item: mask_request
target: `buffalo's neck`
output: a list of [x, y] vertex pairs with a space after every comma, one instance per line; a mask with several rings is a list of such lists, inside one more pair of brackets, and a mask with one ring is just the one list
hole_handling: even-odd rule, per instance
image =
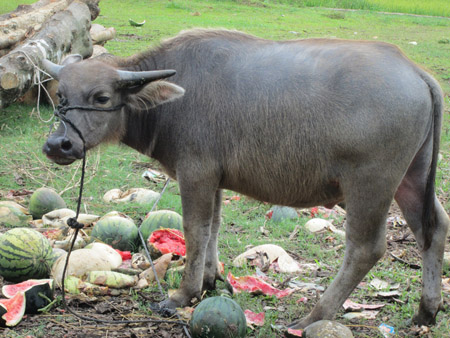
[[156, 113], [152, 112], [138, 112], [130, 111], [126, 122], [127, 126], [125, 134], [122, 139], [122, 143], [148, 156], [152, 156], [156, 137], [155, 132], [157, 121]]
[[128, 58], [121, 61], [119, 65], [123, 68], [130, 71], [146, 71], [153, 70], [164, 69], [164, 53], [158, 49], [153, 50], [148, 50], [146, 51]]

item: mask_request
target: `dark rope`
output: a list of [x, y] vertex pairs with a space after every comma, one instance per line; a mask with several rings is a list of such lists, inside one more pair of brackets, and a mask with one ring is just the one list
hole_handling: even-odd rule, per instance
[[[86, 155], [85, 140], [81, 132], [65, 115], [66, 112], [73, 109], [82, 110], [107, 111], [113, 111], [121, 109], [124, 105], [120, 105], [109, 108], [103, 108], [79, 106], [67, 106], [67, 99], [62, 98], [60, 104], [55, 108], [54, 115], [56, 116], [64, 123], [65, 129], [65, 134], [67, 131], [67, 127], [66, 123], [70, 125], [79, 136], [83, 143], [83, 148], [82, 169], [80, 181], [80, 186], [76, 212], [76, 216], [67, 220], [67, 225], [75, 230], [71, 244], [67, 254], [62, 276], [61, 284], [62, 292], [62, 302], [65, 309], [75, 316], [83, 320], [111, 324], [126, 324], [151, 322], [158, 323], [169, 323], [182, 325], [187, 337], [191, 337], [186, 326], [190, 325], [189, 324], [180, 320], [176, 321], [154, 319], [130, 320], [107, 320], [94, 318], [81, 315], [77, 313], [68, 307], [65, 297], [65, 286], [64, 281], [69, 260], [70, 255], [73, 249], [79, 230], [83, 228], [85, 225], [77, 221], [79, 214], [81, 205], [84, 182], [86, 161]], [[139, 227], [138, 232], [153, 270], [161, 295], [164, 297], [164, 293], [158, 278], [154, 265], [152, 261], [146, 244]], [[170, 180], [168, 178], [161, 192], [159, 197], [150, 210], [153, 211], [163, 194]], [[179, 320], [180, 318], [177, 312], [176, 313]]]

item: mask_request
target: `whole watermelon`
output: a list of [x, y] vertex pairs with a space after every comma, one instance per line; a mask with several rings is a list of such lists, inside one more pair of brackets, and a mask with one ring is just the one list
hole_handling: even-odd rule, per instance
[[153, 231], [157, 230], [161, 228], [169, 228], [178, 230], [183, 231], [183, 223], [182, 216], [175, 212], [170, 210], [160, 210], [158, 211], [154, 211], [149, 213], [141, 224], [140, 229], [144, 239], [147, 240]]
[[66, 208], [66, 204], [62, 198], [54, 190], [47, 188], [43, 187], [36, 190], [31, 196], [29, 206], [29, 210], [32, 215], [34, 219], [40, 219], [44, 215], [49, 212], [59, 209]]
[[21, 282], [30, 279], [37, 279], [48, 278], [53, 260], [53, 251], [48, 239], [36, 230], [28, 228], [14, 228], [4, 233], [0, 238], [0, 274], [5, 280], [13, 282]]
[[100, 219], [94, 226], [91, 233], [91, 241], [97, 240], [106, 244], [110, 245], [114, 248], [123, 251], [136, 251], [138, 244], [138, 229], [134, 223], [134, 222], [126, 218], [115, 216]]
[[246, 333], [246, 317], [241, 307], [233, 300], [226, 297], [217, 296], [205, 299], [197, 306], [192, 316], [190, 323], [190, 330], [193, 338], [212, 338], [245, 337]]

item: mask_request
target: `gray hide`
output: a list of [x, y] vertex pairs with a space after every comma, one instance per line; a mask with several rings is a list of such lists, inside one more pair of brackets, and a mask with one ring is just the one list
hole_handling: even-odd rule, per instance
[[[217, 236], [220, 220], [222, 189], [229, 189], [269, 203], [295, 207], [328, 206], [345, 201], [347, 211], [346, 250], [342, 266], [334, 280], [309, 315], [292, 324], [292, 328], [300, 328], [321, 319], [332, 319], [344, 301], [386, 250], [385, 221], [391, 202], [395, 198], [415, 236], [423, 257], [423, 293], [419, 309], [414, 319], [419, 324], [433, 323], [441, 302], [440, 291], [442, 260], [449, 219], [433, 192], [444, 98], [437, 82], [403, 55], [396, 47], [385, 43], [319, 39], [277, 42], [260, 39], [242, 33], [226, 31], [192, 30], [164, 42], [159, 47], [123, 60], [110, 57], [69, 64], [53, 73], [60, 81], [59, 92], [69, 106], [87, 106], [86, 110], [70, 109], [65, 116], [82, 131], [88, 149], [108, 140], [121, 142], [159, 161], [180, 186], [187, 251], [187, 261], [180, 289], [160, 306], [171, 308], [187, 305], [193, 297], [199, 298], [202, 290], [214, 288], [216, 279], [220, 278], [217, 267]], [[62, 126], [49, 138], [43, 149], [49, 158], [60, 164], [69, 164], [83, 155], [81, 139], [69, 125], [66, 134]], [[124, 84], [116, 68], [128, 71], [175, 69], [178, 73], [168, 81], [145, 81]], [[115, 111], [89, 111], [89, 107], [110, 107]]]

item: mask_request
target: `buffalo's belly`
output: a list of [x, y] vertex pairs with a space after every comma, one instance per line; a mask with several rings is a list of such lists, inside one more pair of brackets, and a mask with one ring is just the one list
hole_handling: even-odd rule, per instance
[[261, 201], [279, 205], [284, 205], [294, 207], [310, 207], [320, 205], [330, 207], [344, 200], [343, 194], [338, 180], [332, 178], [319, 180], [315, 180], [303, 175], [293, 175], [287, 171], [285, 177], [280, 177], [276, 174], [272, 175], [259, 175], [256, 170], [252, 174], [247, 176], [237, 175], [230, 177], [225, 176], [221, 183], [221, 188], [235, 191]]

